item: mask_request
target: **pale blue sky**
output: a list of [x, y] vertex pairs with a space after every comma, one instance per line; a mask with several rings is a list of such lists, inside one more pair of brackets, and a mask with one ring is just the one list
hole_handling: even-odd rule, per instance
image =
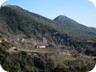
[[9, 0], [2, 5], [17, 5], [31, 12], [33, 12], [48, 18], [53, 19], [59, 15], [64, 15], [75, 20], [76, 21], [84, 25], [92, 27], [96, 27], [96, 9], [93, 4], [88, 1], [89, 0]]

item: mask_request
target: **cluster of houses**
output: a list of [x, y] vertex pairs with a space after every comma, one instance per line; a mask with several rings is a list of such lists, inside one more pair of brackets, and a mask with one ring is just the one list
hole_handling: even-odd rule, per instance
[[69, 50], [65, 49], [60, 49], [60, 47], [57, 51], [58, 54], [65, 56], [71, 56], [71, 54]]
[[[10, 36], [0, 35], [0, 43], [2, 43], [4, 41], [8, 42], [13, 43], [14, 46], [15, 46], [17, 47], [12, 47], [9, 51], [14, 51], [15, 50], [16, 52], [17, 48], [22, 48], [20, 47], [25, 48], [29, 48], [33, 49], [31, 48], [44, 49], [48, 47], [47, 39], [46, 41], [45, 37], [42, 41], [33, 39], [27, 39], [23, 37], [21, 37], [11, 38]], [[62, 49], [61, 47], [61, 49], [59, 48], [55, 49], [57, 48], [53, 48], [54, 51], [52, 52], [55, 52], [63, 56], [73, 56], [78, 57], [83, 56], [75, 51], [70, 51], [66, 49]], [[64, 46], [64, 48], [65, 48], [65, 47]]]
[[37, 48], [38, 50], [38, 48], [42, 49], [46, 48], [47, 44], [47, 42], [37, 40], [31, 39], [19, 38], [16, 40], [21, 43], [22, 43], [23, 46], [27, 48], [30, 47], [30, 48], [34, 47], [32, 48]]
[[8, 41], [9, 37], [8, 40], [6, 36], [2, 36], [0, 33], [0, 43], [2, 43], [4, 41]]
[[59, 54], [69, 56], [71, 56], [71, 53], [68, 51], [59, 51]]
[[1, 35], [0, 36], [0, 43], [2, 43], [2, 41], [10, 42], [11, 43], [16, 46], [20, 48], [22, 45], [24, 48], [28, 48], [28, 47], [32, 48], [33, 47], [42, 49], [46, 48], [47, 44], [47, 41], [45, 39], [42, 41], [31, 39], [27, 39], [23, 37], [19, 37], [13, 38], [9, 36]]

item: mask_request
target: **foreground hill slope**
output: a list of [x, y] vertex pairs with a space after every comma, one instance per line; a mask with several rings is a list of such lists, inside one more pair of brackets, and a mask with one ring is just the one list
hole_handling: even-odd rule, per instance
[[49, 54], [35, 53], [35, 56], [33, 52], [29, 53], [28, 52], [18, 51], [10, 53], [8, 51], [11, 46], [12, 48], [12, 45], [11, 44], [6, 42], [2, 42], [1, 44], [0, 42], [0, 63], [5, 70], [9, 72], [88, 72], [88, 71], [93, 69], [95, 65], [95, 61], [96, 59], [94, 60], [90, 58], [78, 58], [70, 59], [72, 58], [66, 59], [66, 57], [63, 61], [63, 58], [61, 59], [58, 58], [58, 61], [57, 59], [58, 55], [56, 55], [56, 58], [52, 59]]

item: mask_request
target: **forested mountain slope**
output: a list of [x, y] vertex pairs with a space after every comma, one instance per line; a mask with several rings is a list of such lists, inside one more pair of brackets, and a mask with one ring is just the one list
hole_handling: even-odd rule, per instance
[[[47, 40], [48, 44], [62, 45], [68, 46], [68, 47], [77, 49], [78, 50], [82, 48], [83, 51], [88, 48], [90, 48], [90, 47], [95, 49], [96, 47], [93, 45], [96, 45], [95, 41], [96, 37], [95, 39], [96, 33], [96, 29], [94, 28], [89, 28], [85, 26], [80, 24], [73, 20], [65, 16], [58, 16], [58, 17], [53, 20], [55, 21], [53, 21], [49, 19], [34, 13], [32, 13], [17, 6], [13, 6], [10, 5], [6, 6], [5, 6], [0, 9], [0, 33], [3, 34], [4, 34], [15, 37], [13, 36], [24, 35], [21, 37], [25, 37], [30, 39], [31, 38], [36, 39], [42, 41], [44, 37]], [[91, 46], [88, 46], [89, 42]], [[94, 39], [91, 39], [92, 38]]]
[[57, 17], [53, 20], [55, 21], [57, 26], [58, 26], [62, 29], [64, 29], [62, 30], [66, 32], [64, 33], [68, 33], [70, 35], [80, 37], [78, 36], [83, 37], [87, 37], [88, 38], [96, 36], [96, 28], [88, 27], [81, 24], [63, 15], [61, 15]]

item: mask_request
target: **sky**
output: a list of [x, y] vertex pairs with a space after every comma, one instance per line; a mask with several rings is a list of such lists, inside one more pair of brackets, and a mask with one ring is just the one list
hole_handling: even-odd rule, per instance
[[43, 16], [53, 20], [54, 18], [60, 15], [64, 15], [72, 19], [73, 19], [78, 22], [82, 24], [90, 27], [95, 27], [96, 29], [96, 9], [94, 5], [88, 0], [9, 0], [5, 2], [4, 1], [3, 5], [16, 5], [21, 7], [31, 12], [36, 13]]

